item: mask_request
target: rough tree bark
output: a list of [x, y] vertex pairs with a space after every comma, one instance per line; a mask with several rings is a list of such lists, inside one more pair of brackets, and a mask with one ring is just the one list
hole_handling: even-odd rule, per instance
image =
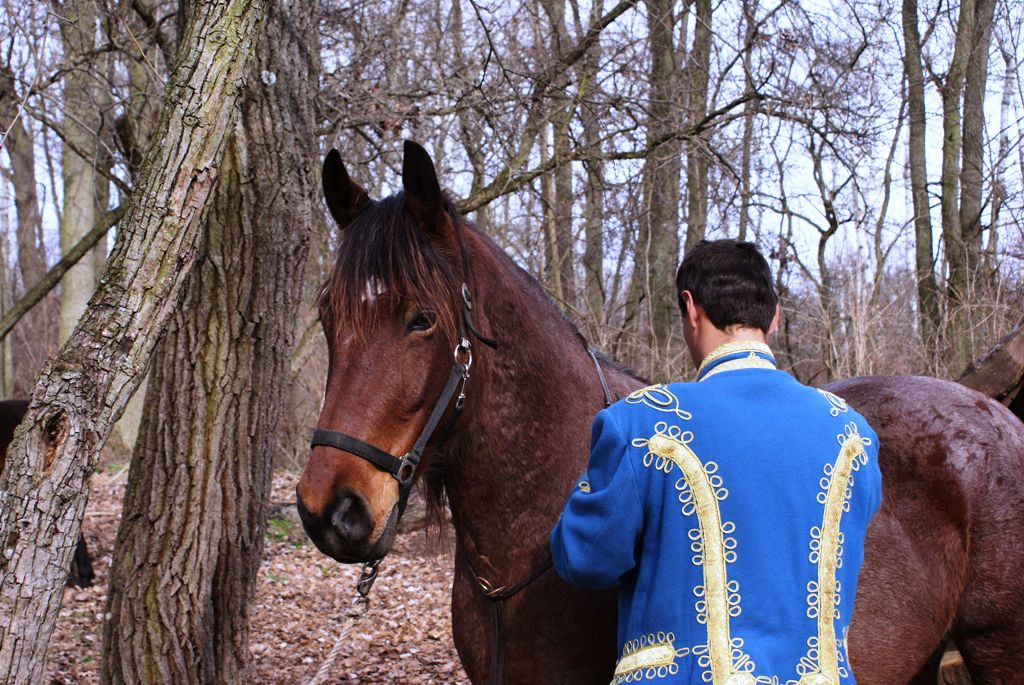
[[904, 55], [904, 67], [908, 89], [908, 163], [914, 214], [915, 256], [915, 268], [917, 287], [919, 323], [924, 346], [930, 358], [936, 352], [937, 336], [940, 324], [939, 291], [934, 271], [933, 236], [927, 184], [926, 143], [926, 118], [924, 81], [921, 62], [921, 39], [918, 27], [918, 13], [917, 0], [902, 0], [902, 22], [905, 48]]
[[200, 258], [190, 276], [183, 300], [155, 354], [139, 440], [133, 458], [111, 573], [103, 673], [103, 682], [244, 683], [249, 665], [248, 634], [249, 607], [259, 570], [276, 439], [287, 400], [296, 319], [301, 299], [308, 238], [317, 211], [315, 98], [317, 86], [316, 3], [271, 3], [242, 100], [242, 116], [230, 139], [200, 248]]
[[[174, 57], [169, 41], [165, 39], [155, 18], [142, 0], [119, 0], [117, 15], [131, 33], [136, 51], [124, 56], [124, 71], [127, 77], [126, 87], [128, 95], [124, 103], [123, 113], [114, 120], [114, 133], [123, 152], [129, 174], [133, 183], [137, 180], [143, 158], [151, 143], [154, 128], [159, 115], [161, 84], [157, 70], [162, 74]], [[137, 440], [147, 386], [145, 379], [123, 412], [122, 416], [115, 426], [115, 433], [125, 454], [132, 450]]]
[[196, 256], [196, 246], [208, 199], [217, 177], [224, 138], [234, 117], [237, 94], [264, 11], [262, 3], [246, 0], [212, 0], [194, 6], [176, 68], [167, 84], [157, 143], [152, 147], [103, 278], [86, 312], [66, 344], [43, 367], [25, 420], [9, 449], [0, 487], [0, 680], [13, 684], [42, 682], [46, 651], [59, 608], [66, 575], [77, 540], [91, 475], [99, 450], [145, 372], [158, 336], [175, 308], [183, 284]]

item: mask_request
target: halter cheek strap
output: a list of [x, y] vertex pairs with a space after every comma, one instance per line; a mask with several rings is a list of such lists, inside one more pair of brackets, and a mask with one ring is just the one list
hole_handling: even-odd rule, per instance
[[447, 381], [425, 424], [412, 448], [403, 456], [397, 457], [360, 439], [342, 432], [316, 428], [312, 436], [311, 447], [325, 446], [348, 452], [365, 460], [393, 476], [398, 482], [400, 490], [400, 514], [404, 509], [416, 471], [426, 447], [453, 398], [459, 390], [453, 422], [461, 411], [465, 396], [465, 385], [468, 380], [472, 359], [470, 342], [465, 338], [461, 338], [454, 352], [455, 359]]

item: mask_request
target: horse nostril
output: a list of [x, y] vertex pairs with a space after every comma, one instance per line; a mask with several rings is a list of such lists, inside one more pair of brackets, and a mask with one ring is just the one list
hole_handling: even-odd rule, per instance
[[353, 542], [360, 541], [368, 537], [372, 529], [372, 523], [365, 505], [357, 495], [346, 495], [341, 498], [331, 517], [332, 524], [336, 531], [344, 538]]

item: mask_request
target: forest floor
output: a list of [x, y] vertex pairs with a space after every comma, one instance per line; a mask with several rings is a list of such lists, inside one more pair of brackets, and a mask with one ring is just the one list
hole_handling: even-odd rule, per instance
[[[469, 684], [452, 642], [449, 600], [452, 580], [452, 550], [439, 550], [421, 529], [402, 534], [383, 564], [372, 592], [370, 610], [357, 624], [335, 665], [329, 683], [362, 683], [368, 685], [395, 683]], [[285, 506], [269, 520], [265, 552], [253, 607], [250, 647], [254, 670], [252, 684], [308, 683], [332, 648], [351, 602], [359, 567], [339, 564], [321, 554], [305, 537], [292, 506]], [[83, 526], [96, 574], [92, 588], [67, 588], [50, 647], [48, 665], [49, 682], [55, 684], [98, 683], [107, 580], [127, 472], [124, 466], [106, 466], [94, 476], [92, 493]], [[283, 505], [293, 503], [298, 474], [280, 472], [275, 475], [272, 502]]]

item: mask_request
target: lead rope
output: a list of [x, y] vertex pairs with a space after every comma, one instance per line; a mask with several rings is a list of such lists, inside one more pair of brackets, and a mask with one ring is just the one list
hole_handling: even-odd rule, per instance
[[350, 607], [346, 613], [347, 618], [341, 629], [331, 650], [308, 685], [320, 685], [325, 682], [333, 669], [335, 663], [343, 648], [346, 644], [349, 636], [359, 619], [365, 615], [369, 605], [369, 593], [376, 578], [381, 560], [364, 563], [356, 587], [356, 594]]

